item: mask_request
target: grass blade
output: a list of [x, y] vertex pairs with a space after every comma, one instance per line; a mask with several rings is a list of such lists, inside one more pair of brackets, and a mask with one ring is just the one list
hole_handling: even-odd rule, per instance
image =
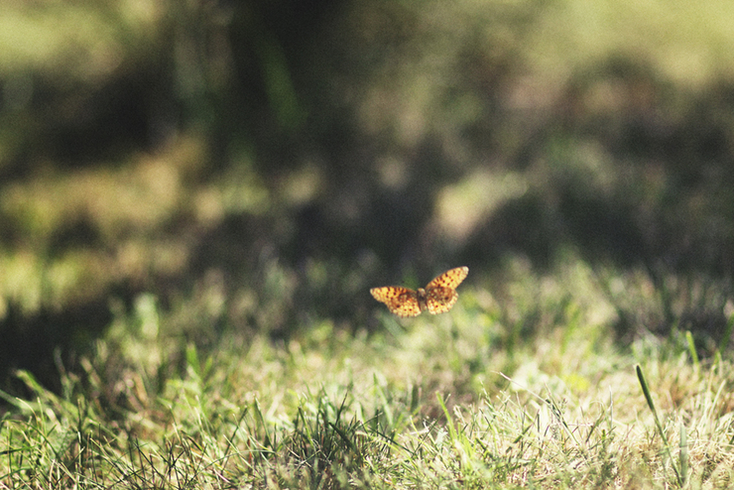
[[663, 441], [665, 450], [675, 473], [679, 486], [683, 487], [683, 481], [678, 470], [673, 462], [672, 454], [669, 443], [665, 435], [664, 431], [653, 402], [652, 397], [643, 373], [640, 366], [636, 365], [635, 367], [636, 373], [648, 405], [653, 414], [656, 426]]

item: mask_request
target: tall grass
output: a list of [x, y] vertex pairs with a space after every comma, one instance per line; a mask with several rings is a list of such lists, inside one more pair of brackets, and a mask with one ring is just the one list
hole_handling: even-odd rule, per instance
[[[733, 382], [731, 364], [721, 357], [696, 361], [687, 343], [644, 335], [625, 353], [607, 342], [590, 297], [594, 290], [582, 285], [585, 275], [572, 268], [576, 283], [537, 278], [543, 287], [517, 287], [504, 304], [488, 302], [478, 290], [466, 287], [459, 303], [448, 315], [396, 321], [386, 314], [381, 321], [395, 327], [367, 336], [363, 331], [352, 335], [326, 321], [283, 344], [261, 336], [246, 338], [227, 332], [217, 345], [205, 350], [183, 340], [139, 330], [123, 340], [113, 332], [83, 364], [83, 374], [66, 373], [60, 394], [47, 391], [27, 371], [16, 374], [32, 397], [19, 398], [1, 393], [8, 408], [0, 422], [0, 481], [7, 488], [587, 488], [611, 487], [662, 488], [718, 488], [734, 484], [732, 396], [727, 388]], [[535, 324], [523, 341], [507, 342], [515, 328], [528, 332], [528, 314]], [[114, 353], [105, 347], [112, 340], [128, 344]], [[542, 315], [528, 307], [532, 297]], [[152, 316], [146, 308], [134, 315]]]

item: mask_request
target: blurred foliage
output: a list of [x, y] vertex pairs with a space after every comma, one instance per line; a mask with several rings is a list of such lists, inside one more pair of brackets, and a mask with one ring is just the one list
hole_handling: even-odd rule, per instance
[[[670, 10], [652, 2], [457, 1], [155, 1], [151, 0], [48, 2], [9, 0], [0, 16], [0, 329], [0, 371], [23, 366], [52, 373], [56, 346], [71, 361], [111, 324], [121, 325], [151, 293], [167, 316], [161, 328], [169, 334], [210, 342], [224, 329], [269, 331], [274, 337], [287, 336], [329, 317], [344, 329], [377, 328], [369, 287], [405, 279], [418, 284], [451, 266], [469, 265], [476, 288], [489, 287], [488, 274], [512, 280], [506, 265], [525, 260], [542, 275], [570, 257], [587, 261], [617, 309], [619, 336], [632, 335], [638, 329], [690, 328], [710, 351], [721, 342], [731, 314], [734, 237], [734, 59], [731, 30], [720, 24], [734, 8], [724, 0]], [[494, 293], [503, 294], [501, 281], [493, 280]]]

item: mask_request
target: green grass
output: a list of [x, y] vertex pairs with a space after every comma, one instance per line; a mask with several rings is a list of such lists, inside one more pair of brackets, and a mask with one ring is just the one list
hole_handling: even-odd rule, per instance
[[[34, 395], [25, 400], [3, 395], [13, 409], [4, 415], [0, 428], [0, 480], [5, 488], [623, 488], [723, 488], [734, 484], [731, 363], [718, 356], [709, 361], [695, 359], [687, 336], [665, 340], [643, 335], [625, 353], [614, 346], [604, 326], [610, 319], [602, 304], [579, 265], [572, 267], [568, 278], [526, 277], [517, 281], [502, 304], [481, 289], [464, 285], [459, 303], [449, 314], [401, 321], [381, 311], [382, 331], [369, 335], [359, 330], [354, 335], [323, 320], [298, 337], [279, 342], [228, 332], [214, 346], [205, 350], [161, 333], [162, 329], [130, 326], [167, 321], [150, 298], [143, 298], [135, 316], [118, 318], [106, 339], [99, 341], [94, 357], [83, 361], [83, 375], [65, 374], [60, 396], [46, 391], [25, 371], [17, 376]], [[520, 332], [530, 321], [533, 317], [532, 335]]]
[[[354, 318], [378, 319], [371, 326], [317, 317], [319, 299], [346, 285], [341, 300], [357, 290], [370, 300], [364, 271], [375, 273], [377, 257], [366, 253], [363, 264], [329, 267], [331, 258], [306, 260], [308, 295], [298, 290], [300, 277], [267, 244], [258, 251], [257, 274], [232, 275], [243, 290], [230, 291], [216, 272], [168, 298], [168, 308], [160, 308], [154, 293], [139, 294], [130, 313], [113, 304], [117, 317], [74, 371], [60, 364], [62, 390], [50, 393], [28, 371], [15, 373], [28, 397], [1, 393], [4, 410], [0, 419], [0, 489], [97, 488], [325, 488], [729, 488], [734, 486], [734, 433], [731, 353], [726, 349], [734, 324], [726, 289], [713, 279], [670, 277], [653, 285], [648, 271], [591, 271], [574, 257], [546, 275], [534, 274], [525, 260], [509, 260], [490, 277], [473, 270], [450, 314], [399, 321], [374, 302], [372, 311], [355, 311]], [[533, 125], [547, 124], [544, 108], [555, 105], [568, 82], [616, 56], [631, 58], [683, 94], [732, 77], [732, 3], [722, 1], [671, 5], [658, 2], [430, 2], [420, 6], [354, 3], [337, 24], [363, 26], [354, 19], [377, 19], [345, 48], [363, 47], [354, 59], [377, 59], [368, 90], [352, 80], [328, 103], [342, 107], [341, 91], [348, 93], [363, 139], [385, 133], [395, 148], [375, 157], [384, 188], [400, 189], [410, 177], [408, 155], [434, 139], [468, 169], [479, 158], [502, 162], [535, 137]], [[291, 235], [291, 213], [322, 198], [329, 166], [308, 165], [274, 185], [253, 170], [255, 150], [244, 144], [230, 169], [209, 180], [209, 151], [201, 136], [184, 135], [154, 157], [137, 156], [129, 163], [95, 165], [73, 171], [31, 160], [36, 175], [3, 185], [0, 214], [17, 228], [0, 250], [0, 318], [16, 307], [23, 314], [83, 303], [121, 282], [143, 283], [150, 273], [171, 282], [188, 276], [193, 240], [175, 224], [190, 220], [198, 234], [221, 227], [228, 217], [247, 216], [280, 222], [270, 239]], [[161, 12], [138, 1], [119, 5], [131, 11], [107, 16], [59, 4], [33, 20], [11, 11], [0, 19], [0, 72], [8, 76], [4, 97], [19, 108], [29, 103], [34, 69], [64, 84], [106, 80], [122, 58], [144, 59]], [[462, 241], [502, 204], [540, 187], [559, 171], [594, 176], [593, 189], [610, 189], [634, 178], [597, 144], [559, 135], [558, 155], [543, 149], [526, 172], [515, 173], [490, 166], [472, 172], [438, 192], [434, 225], [448, 237]], [[515, 63], [501, 95], [518, 114], [488, 132], [496, 135], [497, 156], [476, 152], [462, 130], [491, 115], [480, 111], [492, 74], [505, 58]], [[689, 332], [675, 330], [665, 339], [647, 331], [680, 319], [690, 304], [705, 312], [728, 312], [724, 332]], [[0, 135], [0, 167], [24, 154], [25, 134], [43, 134], [36, 120], [10, 112]], [[627, 99], [599, 75], [598, 87], [588, 93], [589, 114], [616, 114]], [[76, 224], [91, 224], [97, 244], [71, 242], [54, 252], [53, 237]], [[639, 202], [658, 204], [655, 183], [663, 180], [655, 162], [640, 185]], [[225, 240], [211, 268], [226, 269], [231, 255], [248, 255]], [[387, 26], [410, 40], [404, 44], [383, 35]], [[614, 329], [626, 321], [626, 344], [614, 338]], [[694, 192], [690, 199], [694, 210], [710, 202]], [[709, 195], [712, 211], [730, 201]], [[470, 86], [453, 94], [457, 80]], [[297, 309], [293, 328], [286, 314]]]

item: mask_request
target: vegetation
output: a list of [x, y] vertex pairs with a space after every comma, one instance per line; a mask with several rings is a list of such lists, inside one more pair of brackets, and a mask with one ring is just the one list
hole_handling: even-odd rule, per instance
[[[723, 0], [681, 5], [637, 1], [315, 1], [183, 2], [154, 0], [49, 2], [10, 0], [0, 16], [0, 488], [727, 488], [734, 487], [732, 337], [734, 326], [734, 84], [734, 33], [730, 27], [734, 5]], [[445, 269], [464, 265], [471, 269], [455, 306], [446, 314], [398, 320], [369, 295], [370, 287], [393, 284], [419, 287]]]
[[[353, 335], [325, 320], [301, 334], [279, 344], [261, 335], [245, 339], [241, 333], [229, 332], [213, 347], [205, 350], [163, 333], [159, 327], [168, 320], [151, 304], [140, 304], [135, 315], [116, 319], [107, 340], [97, 342], [94, 357], [81, 360], [82, 374], [64, 373], [60, 394], [51, 393], [24, 371], [18, 375], [32, 395], [23, 399], [2, 395], [13, 408], [2, 420], [2, 480], [7, 488], [469, 488], [519, 487], [728, 488], [734, 478], [731, 363], [718, 356], [701, 364], [682, 331], [663, 342], [648, 334], [621, 352], [603, 327], [612, 311], [588, 271], [572, 267], [555, 279], [528, 275], [500, 306], [481, 289], [466, 287], [457, 306], [449, 314], [400, 321], [386, 312], [379, 316], [386, 329], [371, 335], [362, 330]], [[523, 338], [532, 322], [533, 339]]]

